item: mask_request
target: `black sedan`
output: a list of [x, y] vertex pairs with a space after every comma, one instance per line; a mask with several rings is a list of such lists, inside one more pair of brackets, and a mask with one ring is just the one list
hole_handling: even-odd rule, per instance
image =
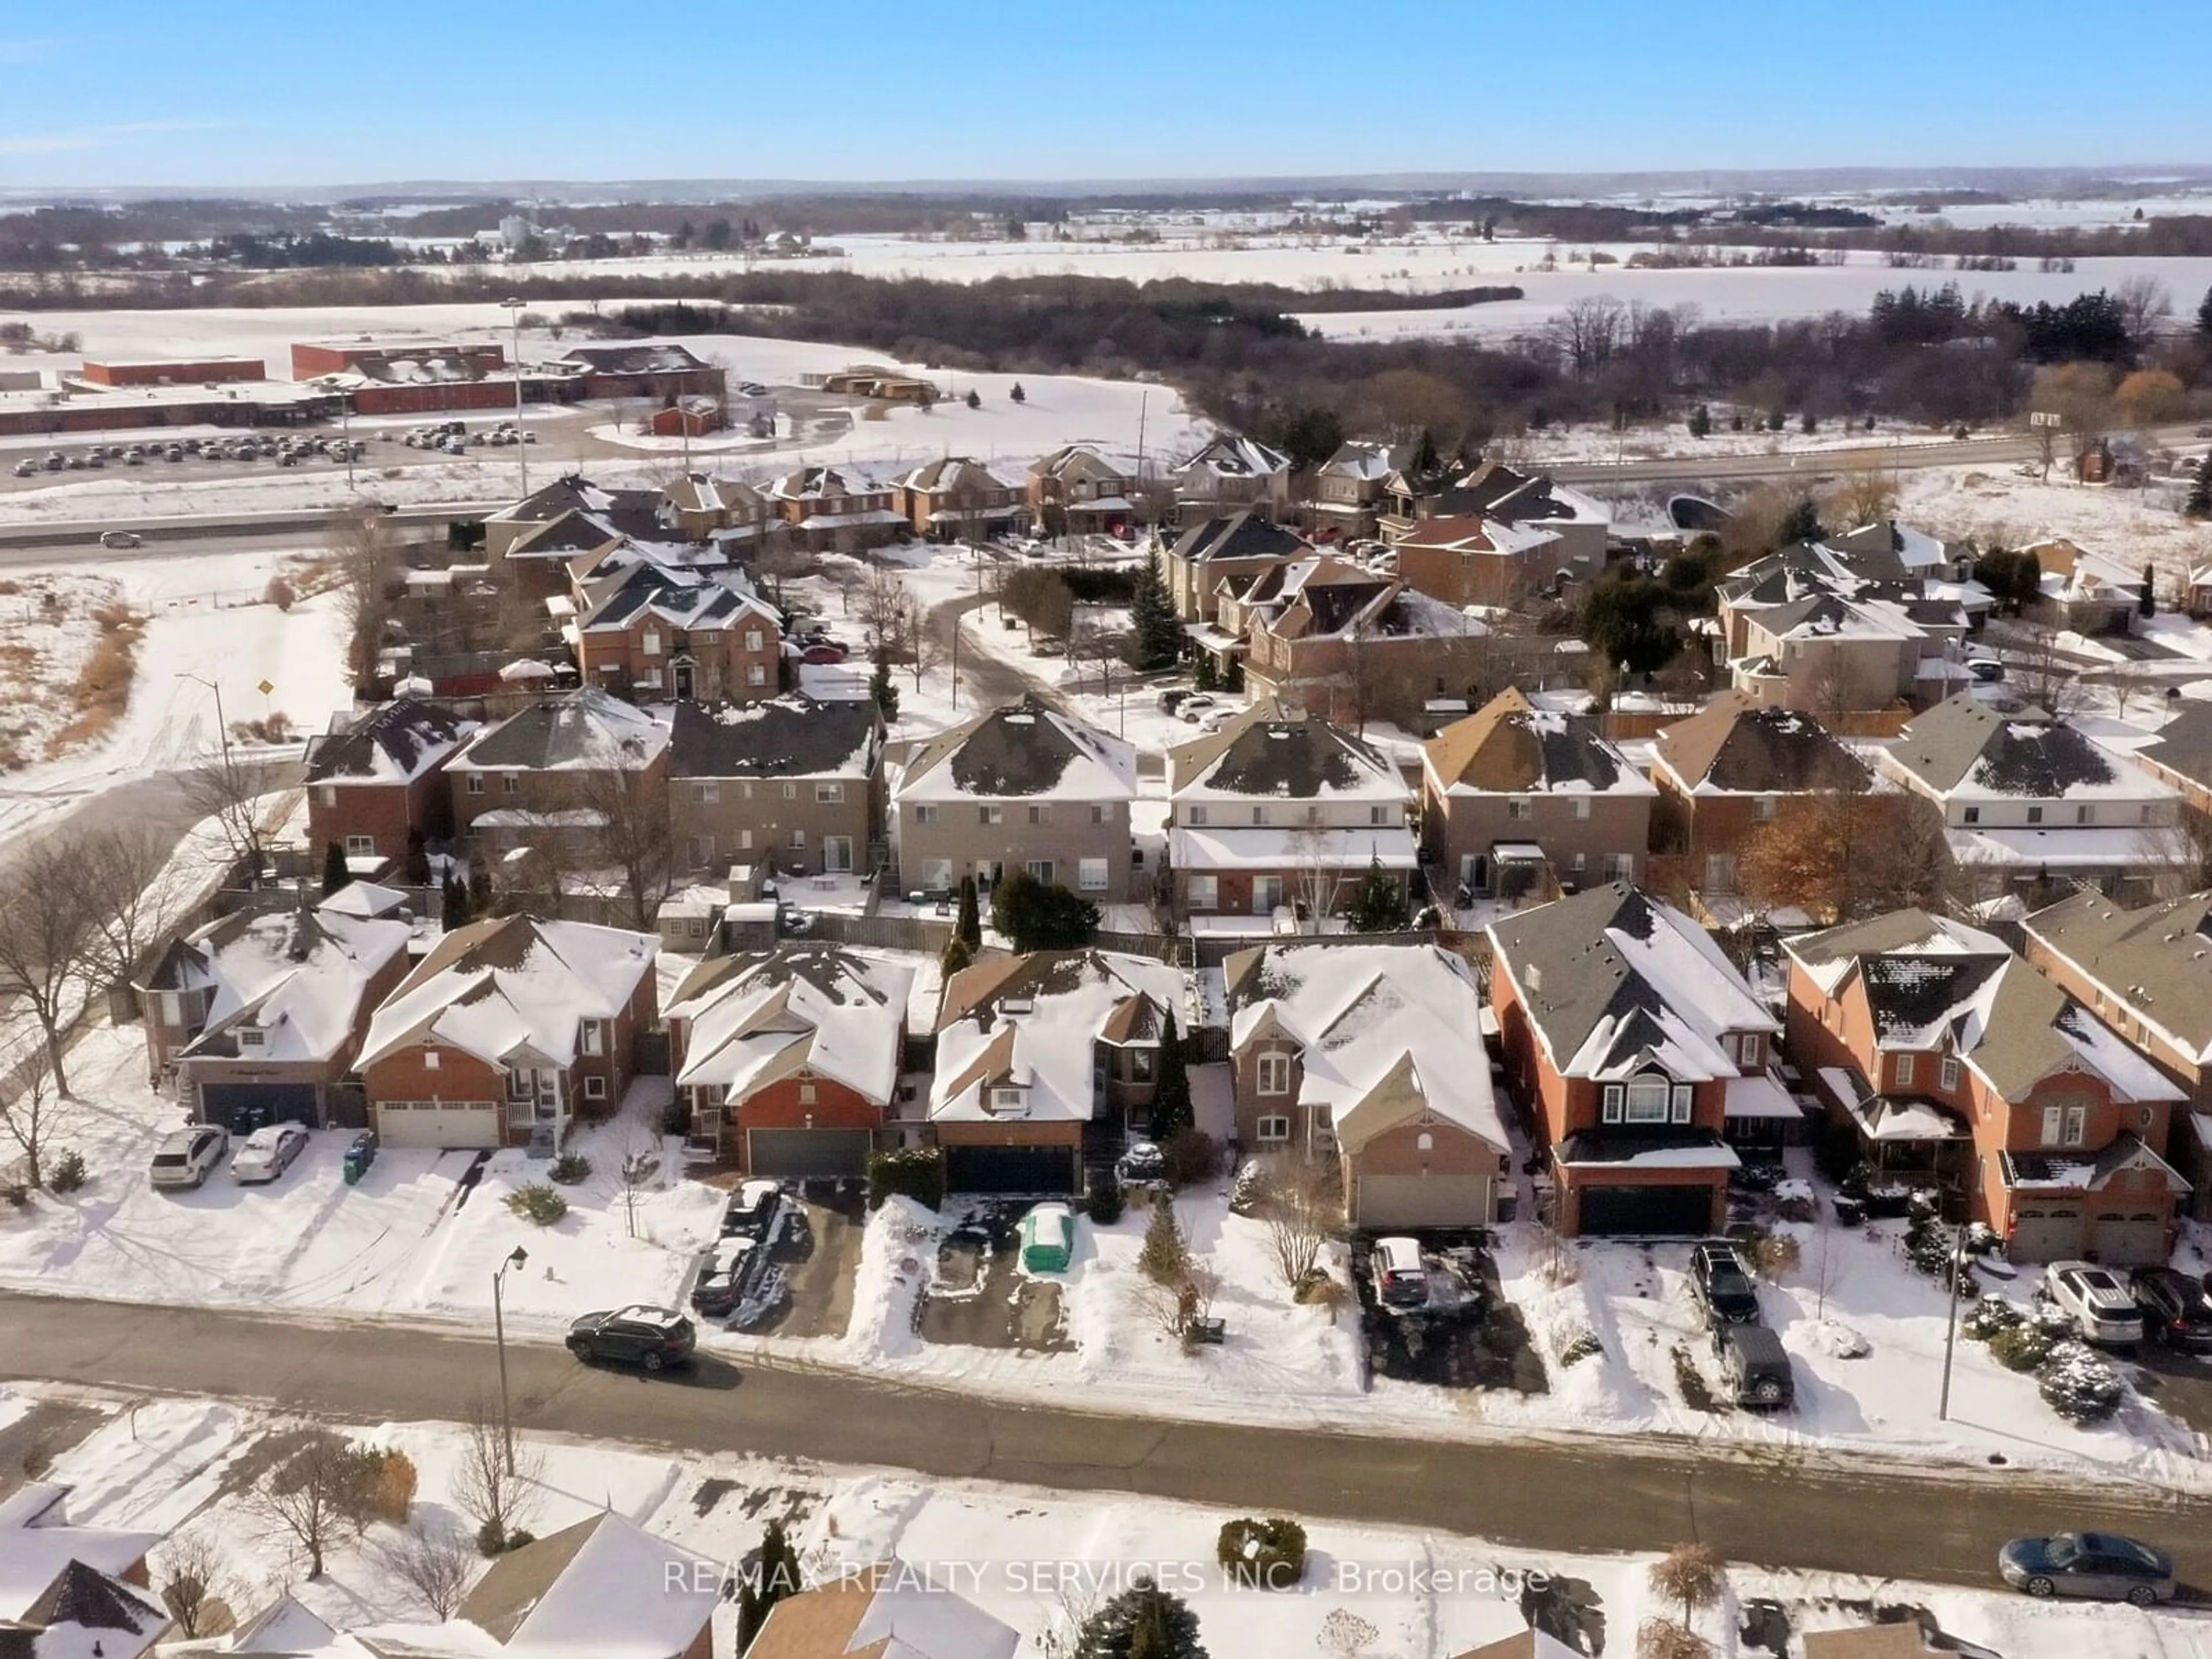
[[2197, 1353], [2212, 1353], [2212, 1296], [2192, 1277], [2168, 1268], [2151, 1267], [2138, 1270], [2133, 1276], [2130, 1289], [2143, 1316], [2147, 1334], [2172, 1348]]
[[690, 1321], [674, 1310], [647, 1304], [635, 1304], [620, 1309], [590, 1313], [573, 1322], [566, 1344], [576, 1358], [588, 1363], [603, 1361], [638, 1365], [653, 1373], [690, 1360], [696, 1346], [696, 1330]]
[[1999, 1571], [2007, 1583], [2036, 1598], [2066, 1595], [2105, 1601], [2124, 1601], [2142, 1607], [2172, 1599], [2176, 1588], [2172, 1561], [2166, 1553], [2122, 1535], [2069, 1531], [2045, 1537], [2024, 1537], [2009, 1541], [1999, 1553]]

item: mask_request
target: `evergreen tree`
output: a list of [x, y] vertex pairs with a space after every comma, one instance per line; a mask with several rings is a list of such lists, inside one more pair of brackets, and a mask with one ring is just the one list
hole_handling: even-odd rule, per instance
[[480, 865], [472, 867], [468, 878], [468, 908], [471, 919], [481, 919], [494, 914], [495, 892], [488, 869]]
[[973, 951], [965, 940], [957, 932], [948, 941], [940, 956], [940, 979], [947, 981], [972, 964], [974, 959]]
[[1011, 388], [1008, 395], [1012, 402], [1018, 405], [1026, 402], [1026, 394], [1020, 382], [1016, 382]]
[[1709, 435], [1711, 429], [1711, 418], [1706, 404], [1699, 404], [1692, 408], [1688, 419], [1688, 432], [1692, 437], [1702, 439]]
[[1419, 433], [1413, 459], [1406, 470], [1408, 479], [1416, 483], [1435, 478], [1443, 471], [1442, 463], [1432, 434], [1425, 427]]
[[2156, 603], [2154, 589], [2154, 569], [2153, 564], [2147, 562], [2144, 569], [2138, 609], [2140, 617], [2149, 618], [2156, 615]]
[[898, 715], [900, 694], [892, 677], [888, 654], [879, 648], [873, 658], [873, 668], [870, 682], [870, 694], [885, 723], [896, 722]]
[[1401, 930], [1407, 926], [1408, 910], [1404, 884], [1382, 868], [1378, 856], [1370, 860], [1370, 868], [1354, 889], [1347, 909], [1352, 931], [1362, 933], [1382, 933]]
[[1212, 692], [1219, 689], [1220, 680], [1212, 653], [1200, 651], [1194, 673], [1194, 689], [1201, 692]]
[[1183, 1601], [1148, 1579], [1140, 1579], [1112, 1598], [1085, 1620], [1078, 1634], [1073, 1659], [1208, 1659], [1200, 1641], [1198, 1617]]
[[761, 1544], [757, 1567], [739, 1590], [735, 1648], [742, 1654], [756, 1638], [775, 1605], [803, 1589], [798, 1554], [787, 1538], [781, 1518], [769, 1520]]
[[1139, 1259], [1139, 1270], [1151, 1280], [1163, 1285], [1179, 1286], [1188, 1280], [1191, 1255], [1172, 1203], [1163, 1200], [1153, 1204]]
[[1222, 682], [1224, 690], [1232, 693], [1242, 692], [1244, 688], [1244, 673], [1242, 657], [1231, 657], [1226, 674]]
[[326, 897], [351, 884], [353, 878], [343, 847], [337, 840], [327, 842], [321, 881], [321, 894]]
[[1778, 545], [1787, 547], [1801, 542], [1818, 540], [1823, 533], [1816, 504], [1809, 496], [1798, 501], [1784, 520], [1778, 532]]
[[2212, 519], [2212, 454], [2209, 454], [2199, 468], [2196, 482], [2191, 493], [2185, 509], [2186, 516], [2198, 520]]
[[964, 944], [971, 954], [981, 945], [981, 937], [978, 891], [974, 875], [969, 874], [962, 877], [958, 891], [958, 907], [954, 936]]
[[1129, 664], [1139, 672], [1158, 672], [1172, 667], [1179, 658], [1184, 641], [1184, 633], [1159, 566], [1158, 554], [1148, 556], [1145, 567], [1133, 578], [1131, 607], [1132, 629], [1127, 649]]
[[971, 388], [965, 397], [965, 404], [971, 410], [980, 409], [981, 403], [980, 393], [975, 390]]
[[2197, 331], [2209, 342], [2212, 342], [2212, 288], [2209, 288], [2205, 296], [2197, 313]]
[[445, 874], [441, 884], [441, 927], [444, 932], [452, 932], [467, 925], [472, 918], [469, 890], [464, 880], [449, 868]]
[[1162, 1143], [1194, 1127], [1194, 1116], [1188, 1068], [1175, 1012], [1169, 1010], [1162, 1033], [1153, 1102], [1150, 1111], [1150, 1135]]

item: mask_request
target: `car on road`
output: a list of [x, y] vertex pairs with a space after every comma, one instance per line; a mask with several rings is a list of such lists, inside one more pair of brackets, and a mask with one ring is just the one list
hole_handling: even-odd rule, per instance
[[1417, 1241], [1408, 1237], [1393, 1236], [1377, 1238], [1372, 1249], [1372, 1269], [1377, 1300], [1386, 1308], [1400, 1310], [1425, 1307], [1429, 1299], [1428, 1275]]
[[2139, 1268], [2132, 1276], [2130, 1288], [2142, 1316], [2146, 1334], [2174, 1349], [2199, 1353], [2212, 1353], [2212, 1297], [2195, 1278], [2166, 1267]]
[[1705, 1243], [1693, 1247], [1689, 1265], [1692, 1290], [1715, 1324], [1751, 1325], [1763, 1322], [1755, 1285], [1732, 1245], [1721, 1243]]
[[696, 1349], [696, 1329], [690, 1320], [674, 1309], [639, 1304], [587, 1314], [573, 1322], [565, 1344], [573, 1355], [585, 1363], [608, 1362], [636, 1365], [653, 1373], [690, 1360]]
[[38, 462], [28, 459], [18, 460], [13, 470], [15, 477], [24, 477], [36, 476], [41, 470]]
[[723, 1318], [734, 1312], [744, 1301], [762, 1263], [758, 1242], [749, 1237], [725, 1237], [702, 1253], [690, 1299], [692, 1310], [703, 1317]]
[[210, 1174], [222, 1164], [229, 1146], [228, 1131], [217, 1125], [201, 1125], [175, 1131], [165, 1138], [153, 1157], [150, 1170], [150, 1183], [156, 1188], [197, 1188], [204, 1185]]
[[264, 1184], [276, 1181], [307, 1148], [309, 1139], [305, 1127], [295, 1121], [266, 1126], [252, 1132], [232, 1157], [230, 1168], [233, 1180], [241, 1184]]
[[723, 1238], [744, 1237], [757, 1240], [766, 1240], [782, 1207], [783, 1197], [781, 1183], [772, 1179], [757, 1178], [743, 1182], [732, 1193], [722, 1217], [719, 1231]]
[[2067, 1595], [2104, 1601], [2124, 1601], [2142, 1607], [2172, 1599], [2176, 1588], [2172, 1560], [2166, 1552], [2124, 1535], [2084, 1532], [2064, 1532], [2049, 1535], [2017, 1538], [2002, 1546], [1998, 1559], [2000, 1574], [2008, 1583], [2039, 1598]]
[[2063, 1261], [2048, 1266], [2040, 1294], [2071, 1319], [2079, 1334], [2089, 1343], [2109, 1346], [2130, 1346], [2141, 1342], [2144, 1331], [2143, 1313], [2114, 1271], [2084, 1261]]
[[100, 534], [99, 541], [101, 547], [114, 549], [134, 549], [144, 546], [143, 538], [136, 533], [117, 530], [111, 530]]

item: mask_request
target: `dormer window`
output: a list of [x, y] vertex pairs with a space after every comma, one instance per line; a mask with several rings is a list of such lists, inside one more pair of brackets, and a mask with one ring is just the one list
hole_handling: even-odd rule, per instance
[[1020, 1113], [1025, 1109], [1026, 1091], [1019, 1085], [1000, 1085], [990, 1087], [988, 1091], [987, 1109], [994, 1113]]

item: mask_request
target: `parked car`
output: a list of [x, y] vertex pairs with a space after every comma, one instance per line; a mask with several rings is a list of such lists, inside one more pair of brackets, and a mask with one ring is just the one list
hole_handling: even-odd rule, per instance
[[1164, 1179], [1166, 1172], [1164, 1154], [1157, 1143], [1146, 1139], [1131, 1141], [1115, 1165], [1117, 1177], [1125, 1184], [1146, 1182]]
[[2212, 1354], [2212, 1297], [2196, 1279], [2167, 1267], [2139, 1268], [2132, 1276], [2130, 1289], [2141, 1312], [2147, 1335], [2154, 1336], [2172, 1348]]
[[761, 1241], [768, 1237], [782, 1205], [781, 1184], [771, 1179], [752, 1179], [743, 1182], [732, 1194], [722, 1216], [720, 1231], [722, 1237], [744, 1237]]
[[573, 1322], [565, 1343], [573, 1355], [586, 1363], [603, 1361], [638, 1365], [653, 1373], [690, 1359], [696, 1348], [696, 1329], [690, 1319], [673, 1309], [641, 1304], [585, 1315]]
[[2002, 660], [1990, 656], [1973, 656], [1967, 659], [1965, 665], [1968, 673], [1977, 682], [1988, 684], [2002, 682], [2006, 677], [2005, 666]]
[[2080, 1335], [2087, 1341], [2101, 1345], [2126, 1346], [2140, 1343], [2145, 1328], [2142, 1312], [2114, 1272], [2085, 1261], [2055, 1261], [2046, 1270], [2040, 1293], [2072, 1319]]
[[1184, 688], [1172, 688], [1160, 691], [1156, 699], [1156, 705], [1159, 712], [1165, 714], [1174, 714], [1179, 705], [1193, 695], [1190, 690]]
[[228, 1149], [228, 1131], [218, 1126], [203, 1125], [176, 1131], [166, 1137], [151, 1161], [150, 1182], [155, 1188], [198, 1188], [222, 1163]]
[[13, 470], [15, 477], [21, 477], [36, 476], [40, 470], [39, 463], [28, 459], [17, 461]]
[[1024, 1216], [1019, 1224], [1021, 1264], [1034, 1272], [1066, 1272], [1072, 1263], [1074, 1237], [1074, 1218], [1069, 1206], [1063, 1203], [1050, 1202], [1036, 1205]]
[[1788, 1409], [1794, 1402], [1794, 1370], [1778, 1337], [1764, 1325], [1754, 1323], [1716, 1323], [1711, 1339], [1725, 1395], [1741, 1408], [1760, 1410]]
[[726, 1236], [702, 1254], [690, 1299], [694, 1312], [708, 1318], [727, 1317], [743, 1301], [761, 1261], [758, 1243], [751, 1237]]
[[806, 647], [802, 653], [802, 661], [810, 665], [832, 665], [844, 662], [848, 654], [842, 647], [823, 643], [817, 643]]
[[2143, 1607], [2173, 1598], [2176, 1587], [2172, 1559], [2166, 1552], [2119, 1534], [2068, 1532], [2045, 1536], [2016, 1538], [2002, 1547], [1998, 1559], [1999, 1571], [2005, 1582], [2033, 1596], [2070, 1595], [2104, 1601], [2124, 1601]]
[[1187, 723], [1197, 724], [1202, 717], [1204, 711], [1217, 708], [1218, 701], [1212, 695], [1200, 692], [1195, 692], [1181, 700], [1176, 711], [1177, 718]]
[[1715, 1324], [1754, 1325], [1761, 1322], [1762, 1316], [1755, 1285], [1733, 1247], [1722, 1243], [1705, 1243], [1693, 1247], [1689, 1270], [1692, 1291]]
[[1428, 1274], [1417, 1241], [1408, 1237], [1395, 1236], [1378, 1238], [1372, 1248], [1371, 1263], [1377, 1300], [1386, 1308], [1402, 1309], [1425, 1307], [1429, 1298]]
[[232, 1158], [231, 1170], [233, 1180], [241, 1184], [264, 1184], [276, 1181], [307, 1147], [309, 1139], [305, 1127], [295, 1122], [265, 1126], [252, 1132]]
[[111, 530], [101, 533], [98, 540], [102, 547], [114, 549], [134, 549], [144, 546], [143, 538], [135, 533], [118, 530]]

